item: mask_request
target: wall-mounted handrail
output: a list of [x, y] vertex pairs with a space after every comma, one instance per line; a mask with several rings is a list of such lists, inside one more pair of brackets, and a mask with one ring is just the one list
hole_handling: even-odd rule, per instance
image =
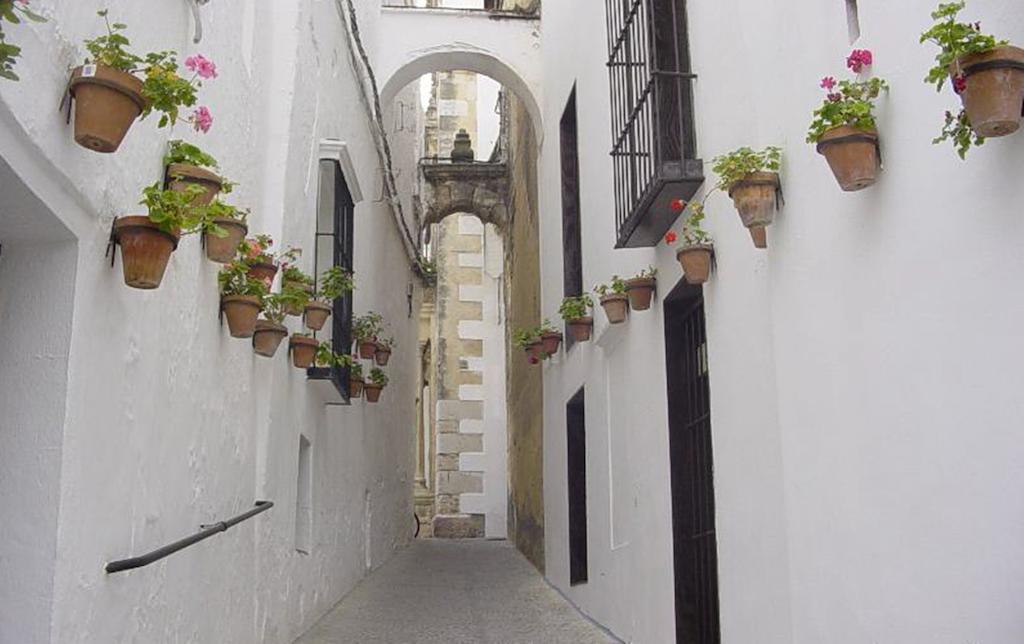
[[143, 567], [226, 530], [273, 507], [274, 503], [270, 501], [257, 501], [253, 509], [225, 521], [212, 524], [203, 524], [199, 532], [140, 556], [109, 562], [105, 567], [106, 573], [113, 573]]

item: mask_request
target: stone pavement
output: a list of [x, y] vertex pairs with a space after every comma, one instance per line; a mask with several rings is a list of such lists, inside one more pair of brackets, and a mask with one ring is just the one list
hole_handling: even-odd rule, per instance
[[587, 620], [546, 583], [536, 570], [508, 542], [477, 540], [418, 540], [363, 581], [295, 644], [598, 644], [618, 641]]

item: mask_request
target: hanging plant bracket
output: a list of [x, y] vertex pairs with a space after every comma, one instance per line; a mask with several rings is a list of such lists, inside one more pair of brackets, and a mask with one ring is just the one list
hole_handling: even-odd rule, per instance
[[202, 39], [203, 33], [200, 8], [208, 4], [209, 0], [185, 0], [190, 3], [195, 25], [195, 33], [193, 41], [196, 44], [200, 43]]

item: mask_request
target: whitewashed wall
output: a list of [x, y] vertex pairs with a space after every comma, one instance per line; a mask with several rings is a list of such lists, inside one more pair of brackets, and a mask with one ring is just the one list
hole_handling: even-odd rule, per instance
[[[936, 50], [916, 41], [929, 24], [933, 2], [861, 3], [859, 47], [873, 49], [876, 71], [894, 87], [879, 109], [886, 172], [877, 186], [858, 194], [841, 194], [823, 159], [803, 141], [823, 75], [842, 75], [850, 46], [844, 0], [757, 3], [730, 0], [689, 4], [699, 153], [706, 159], [739, 146], [783, 145], [786, 205], [769, 232], [769, 250], [756, 251], [726, 197], [710, 199], [708, 227], [715, 237], [719, 269], [705, 289], [709, 341], [723, 642], [731, 643], [1010, 642], [1024, 640], [1024, 556], [1018, 544], [1024, 521], [1021, 426], [1024, 302], [1016, 296], [1021, 269], [1024, 134], [989, 142], [962, 163], [949, 146], [929, 143], [957, 98], [921, 83]], [[545, 377], [545, 474], [547, 574], [576, 604], [629, 642], [661, 643], [673, 639], [673, 593], [662, 308], [659, 300], [650, 312], [634, 314], [626, 327], [547, 366]], [[546, 128], [541, 171], [543, 308], [553, 316], [561, 298], [561, 248], [557, 124], [574, 81], [578, 88], [585, 285], [657, 264], [664, 295], [681, 275], [671, 247], [615, 251], [604, 13], [553, 2], [544, 5]], [[568, 586], [564, 404], [583, 383], [587, 388], [590, 583]], [[1024, 14], [1012, 0], [972, 0], [966, 17], [1005, 38], [1024, 44]]]
[[[51, 20], [45, 25], [14, 28], [11, 39], [24, 47], [20, 84], [0, 84], [0, 154], [77, 238], [78, 249], [60, 474], [51, 624], [53, 642], [289, 642], [343, 596], [370, 567], [380, 565], [412, 532], [411, 486], [413, 459], [415, 333], [407, 316], [406, 285], [413, 280], [392, 216], [377, 199], [379, 164], [350, 67], [343, 29], [334, 2], [307, 0], [295, 3], [213, 2], [203, 10], [205, 39], [193, 47], [188, 3], [109, 1], [111, 15], [129, 24], [135, 50], [175, 49], [183, 56], [200, 51], [218, 63], [219, 78], [203, 89], [201, 101], [214, 111], [214, 129], [204, 138], [179, 125], [175, 132], [155, 129], [155, 118], [135, 124], [118, 154], [102, 157], [77, 146], [57, 107], [71, 67], [84, 57], [81, 41], [100, 32], [95, 3], [33, 2]], [[400, 348], [388, 369], [391, 380], [380, 405], [326, 409], [305, 384], [305, 374], [289, 366], [284, 347], [271, 362], [255, 357], [247, 341], [233, 340], [217, 323], [216, 266], [204, 259], [197, 238], [182, 240], [159, 291], [128, 290], [103, 256], [112, 217], [135, 212], [142, 187], [158, 179], [165, 141], [174, 136], [195, 140], [215, 155], [226, 174], [241, 184], [232, 200], [253, 209], [251, 229], [312, 250], [318, 140], [331, 137], [347, 142], [365, 199], [356, 209], [356, 311], [378, 310], [390, 321]], [[256, 498], [276, 501], [274, 509], [217, 537], [142, 570], [107, 577], [102, 570], [106, 561], [146, 551], [196, 531], [200, 523], [223, 519], [249, 508]], [[294, 551], [299, 434], [312, 442], [314, 523], [311, 555]], [[360, 3], [363, 37], [373, 43], [377, 4]], [[34, 425], [7, 425], [12, 418], [4, 409], [3, 433], [34, 431]], [[0, 633], [23, 632], [4, 611]], [[0, 279], [20, 274], [5, 259]], [[18, 520], [5, 503], [0, 523]], [[312, 252], [302, 262], [311, 269]]]

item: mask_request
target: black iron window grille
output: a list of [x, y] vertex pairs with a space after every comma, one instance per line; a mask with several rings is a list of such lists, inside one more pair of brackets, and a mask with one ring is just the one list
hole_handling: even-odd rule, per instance
[[696, 157], [691, 81], [695, 78], [690, 66], [685, 0], [606, 0], [613, 141], [612, 155], [614, 167], [617, 247], [653, 246], [658, 243], [678, 215], [668, 206], [676, 198], [688, 201], [703, 182], [702, 163]]
[[[319, 184], [314, 265], [318, 277], [331, 267], [339, 266], [349, 271], [353, 270], [354, 203], [339, 162], [333, 159], [321, 159], [319, 170]], [[353, 295], [350, 291], [334, 301], [330, 323], [317, 334], [318, 340], [330, 342], [334, 352], [343, 355], [351, 353], [352, 338]], [[311, 367], [308, 371], [308, 377], [315, 379], [327, 379], [332, 381], [345, 402], [349, 401], [349, 371], [335, 366], [330, 368]]]

